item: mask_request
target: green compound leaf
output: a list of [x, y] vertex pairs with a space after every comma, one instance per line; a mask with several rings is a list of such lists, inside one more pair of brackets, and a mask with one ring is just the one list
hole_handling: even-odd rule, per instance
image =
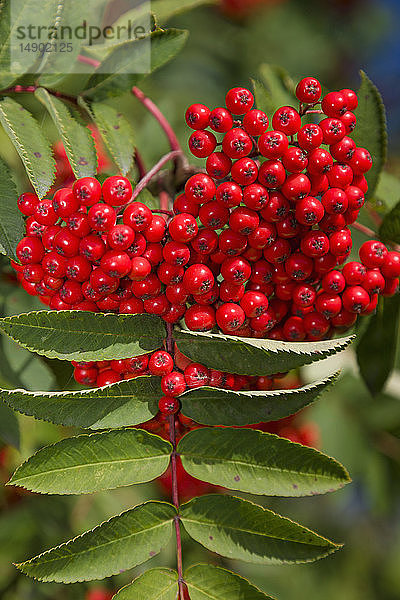
[[81, 361], [124, 359], [144, 354], [161, 347], [165, 334], [165, 328], [160, 318], [150, 315], [118, 315], [110, 313], [93, 313], [81, 311], [38, 311], [0, 319], [0, 329], [25, 348], [50, 358]]
[[120, 94], [127, 91], [134, 85], [143, 78], [143, 57], [148, 51], [147, 44], [151, 43], [151, 61], [148, 74], [153, 72], [174, 58], [183, 47], [187, 40], [188, 32], [183, 30], [170, 29], [166, 30], [157, 30], [142, 38], [128, 41], [113, 47], [97, 71], [90, 78], [84, 95], [100, 100], [106, 97]]
[[161, 475], [168, 467], [172, 447], [170, 443], [157, 436], [141, 430], [127, 429], [79, 436], [63, 440], [40, 450], [18, 468], [11, 478], [8, 484], [20, 486], [35, 492], [53, 494], [83, 494], [151, 481]]
[[7, 405], [0, 401], [0, 440], [6, 444], [10, 444], [19, 450], [20, 442], [20, 432], [18, 418], [11, 409]]
[[263, 376], [287, 371], [326, 358], [343, 350], [349, 345], [354, 337], [350, 336], [337, 339], [317, 342], [286, 342], [271, 340], [265, 340], [226, 335], [185, 331], [183, 330], [174, 334], [179, 350], [190, 359], [203, 364], [210, 368], [243, 375], [252, 375]]
[[10, 98], [4, 98], [0, 103], [0, 121], [6, 133], [15, 147], [20, 157], [23, 162], [29, 178], [39, 198], [43, 198], [54, 182], [56, 165], [52, 153], [51, 147], [48, 141], [45, 137], [40, 126], [31, 113], [15, 101]]
[[25, 390], [0, 390], [1, 399], [18, 412], [43, 420], [62, 425], [94, 429], [94, 430], [137, 425], [154, 417], [158, 411], [158, 400], [162, 394], [159, 377], [142, 376], [100, 388], [71, 392], [29, 392]]
[[255, 504], [236, 497], [223, 495], [207, 495], [193, 499], [181, 508], [181, 520], [188, 534], [209, 550], [228, 558], [259, 564], [273, 564], [310, 562], [324, 557], [337, 550], [340, 546], [293, 521]]
[[275, 600], [269, 596], [254, 586], [245, 579], [237, 574], [217, 566], [202, 564], [197, 564], [185, 571], [184, 578], [187, 584], [191, 600]]
[[361, 375], [372, 395], [375, 395], [381, 392], [389, 376], [395, 365], [396, 354], [398, 339], [400, 312], [400, 294], [394, 296], [389, 298], [381, 298], [379, 301], [376, 314], [370, 318], [368, 325], [359, 342], [356, 349], [358, 363]]
[[113, 598], [116, 600], [176, 600], [178, 592], [178, 574], [176, 571], [164, 568], [150, 569], [138, 577], [130, 584], [122, 588]]
[[391, 242], [400, 243], [400, 202], [394, 206], [394, 208], [387, 214], [386, 214], [381, 224], [379, 231], [379, 236], [383, 241]]
[[337, 374], [297, 389], [269, 391], [243, 391], [237, 392], [229, 390], [219, 389], [206, 386], [185, 392], [180, 398], [182, 405], [182, 411], [184, 415], [200, 423], [207, 425], [245, 425], [268, 421], [274, 421], [293, 414], [316, 400], [322, 392], [336, 380]]
[[367, 197], [373, 197], [376, 188], [379, 180], [380, 174], [386, 161], [387, 149], [387, 133], [385, 108], [380, 94], [377, 88], [364, 72], [360, 70], [361, 84], [357, 93], [358, 97], [358, 107], [354, 111], [357, 120], [357, 124], [352, 136], [358, 146], [365, 147], [371, 154], [373, 161], [373, 167], [365, 174], [369, 187]]
[[0, 158], [0, 252], [5, 254], [12, 259], [16, 259], [15, 249], [18, 243], [25, 234], [25, 224], [22, 216], [18, 209], [16, 200], [18, 195], [17, 190], [10, 171], [7, 165]]
[[248, 429], [224, 428], [201, 428], [188, 433], [179, 442], [178, 451], [185, 469], [192, 476], [216, 485], [239, 491], [272, 496], [287, 496], [291, 497], [315, 495], [337, 490], [350, 481], [347, 471], [335, 460], [315, 450], [269, 433]]
[[47, 551], [23, 563], [16, 565], [22, 572], [41, 581], [71, 583], [101, 579], [120, 573], [146, 561], [157, 554], [168, 541], [172, 532], [172, 522], [177, 510], [168, 503], [154, 501], [143, 504], [112, 518], [93, 529], [69, 541]]
[[45, 106], [51, 117], [60, 135], [70, 164], [75, 176], [77, 179], [88, 176], [95, 176], [97, 171], [97, 156], [93, 137], [89, 129], [76, 121], [63, 101], [51, 95], [43, 87], [36, 90], [35, 95], [40, 102]]
[[120, 113], [114, 108], [102, 103], [93, 103], [91, 107], [96, 125], [107, 149], [123, 175], [126, 175], [130, 170], [132, 165], [135, 152], [135, 142], [133, 129], [129, 121]]

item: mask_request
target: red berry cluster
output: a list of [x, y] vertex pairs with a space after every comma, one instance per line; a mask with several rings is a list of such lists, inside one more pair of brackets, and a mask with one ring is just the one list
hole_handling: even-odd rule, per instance
[[[193, 330], [207, 330], [217, 325], [223, 333], [286, 340], [319, 340], [351, 326], [359, 314], [369, 314], [375, 309], [378, 294], [392, 295], [397, 288], [400, 271], [400, 254], [389, 251], [378, 241], [365, 242], [360, 251], [361, 267], [353, 263], [339, 271], [351, 252], [352, 236], [348, 226], [356, 221], [368, 188], [364, 174], [373, 164], [367, 149], [358, 147], [350, 136], [356, 124], [354, 110], [358, 103], [356, 94], [348, 89], [328, 93], [320, 103], [321, 85], [315, 78], [308, 77], [299, 82], [296, 91], [301, 110], [288, 106], [280, 107], [272, 117], [272, 130], [268, 130], [269, 118], [263, 111], [253, 108], [254, 98], [249, 90], [235, 87], [226, 94], [226, 107], [211, 109], [201, 104], [194, 104], [186, 111], [186, 122], [194, 130], [189, 140], [189, 148], [196, 157], [206, 158], [206, 173], [192, 176], [187, 182], [184, 193], [175, 200], [174, 209], [178, 214], [170, 223], [170, 231], [176, 241], [191, 246], [191, 266], [186, 270], [183, 281], [184, 292], [191, 294], [194, 302], [185, 314], [186, 326]], [[312, 111], [326, 115], [319, 123], [302, 123], [302, 118], [318, 103], [322, 110]], [[357, 278], [352, 271], [358, 268], [363, 272]], [[198, 232], [196, 218], [204, 226]]]

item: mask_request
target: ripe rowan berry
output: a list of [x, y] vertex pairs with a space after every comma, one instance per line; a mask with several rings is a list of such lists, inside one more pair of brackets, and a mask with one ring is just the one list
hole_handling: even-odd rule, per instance
[[183, 286], [189, 293], [195, 295], [204, 293], [210, 290], [214, 284], [214, 276], [211, 270], [206, 265], [198, 264], [194, 264], [186, 269], [183, 279]]
[[214, 134], [208, 131], [203, 130], [193, 132], [189, 139], [188, 145], [190, 150], [192, 154], [198, 158], [205, 158], [209, 156], [215, 150], [217, 143], [216, 138]]
[[359, 250], [359, 254], [361, 262], [367, 267], [370, 268], [381, 267], [385, 262], [386, 257], [388, 253], [387, 249], [383, 243], [376, 240], [371, 240], [363, 243]]
[[301, 126], [301, 118], [297, 110], [292, 107], [288, 106], [284, 106], [276, 110], [273, 116], [272, 121], [272, 125], [273, 129], [280, 131], [284, 133], [289, 136], [296, 134], [300, 130]]
[[248, 156], [252, 150], [253, 144], [251, 137], [242, 129], [238, 128], [233, 128], [226, 133], [222, 142], [222, 150], [230, 159], [239, 159]]
[[197, 204], [202, 204], [212, 199], [215, 195], [216, 187], [214, 183], [210, 177], [205, 174], [200, 173], [195, 175], [194, 175], [187, 180], [185, 187], [185, 193], [187, 198], [191, 200]]
[[161, 388], [163, 392], [166, 396], [170, 396], [175, 397], [180, 395], [184, 393], [186, 389], [186, 384], [185, 379], [183, 374], [177, 371], [173, 371], [168, 374], [164, 375], [161, 380]]
[[132, 199], [132, 185], [126, 177], [120, 176], [110, 176], [102, 183], [102, 194], [105, 203], [114, 206], [122, 206], [127, 204]]
[[199, 130], [203, 129], [207, 127], [209, 123], [210, 111], [208, 107], [202, 104], [192, 104], [187, 110], [185, 115], [185, 119], [188, 126], [195, 130]]
[[286, 176], [285, 168], [279, 160], [267, 160], [260, 166], [259, 171], [259, 179], [260, 183], [268, 189], [275, 189], [280, 187], [285, 182]]
[[151, 210], [147, 206], [140, 202], [134, 201], [125, 208], [123, 214], [123, 223], [130, 226], [135, 232], [141, 232], [148, 228], [152, 221], [153, 216]]
[[240, 305], [232, 303], [226, 303], [219, 306], [216, 312], [216, 320], [218, 325], [223, 332], [230, 333], [235, 331], [240, 328], [243, 324], [245, 320], [246, 316], [244, 310]]
[[363, 287], [357, 286], [350, 286], [345, 289], [342, 294], [342, 300], [344, 309], [352, 313], [362, 313], [366, 309], [370, 302], [370, 297], [367, 291]]
[[251, 275], [251, 267], [248, 261], [242, 258], [236, 257], [227, 257], [221, 265], [221, 274], [224, 280], [231, 283], [238, 284], [243, 283], [249, 279]]
[[18, 208], [23, 215], [28, 216], [32, 216], [39, 201], [38, 195], [32, 193], [24, 193], [20, 195], [17, 201]]
[[227, 109], [223, 107], [217, 107], [211, 111], [209, 121], [209, 126], [215, 131], [219, 133], [225, 133], [230, 130], [233, 126], [233, 121], [231, 113]]
[[223, 152], [212, 152], [208, 157], [206, 163], [206, 169], [209, 176], [215, 179], [222, 179], [228, 176], [231, 170], [232, 166], [232, 160]]
[[310, 104], [317, 103], [321, 96], [321, 84], [316, 78], [312, 77], [306, 77], [301, 80], [297, 85], [296, 90], [296, 96], [301, 103]]
[[184, 317], [186, 326], [193, 331], [209, 331], [215, 326], [216, 322], [215, 315], [215, 311], [213, 307], [208, 305], [195, 304], [188, 308], [185, 313]]
[[210, 376], [209, 370], [204, 366], [198, 363], [192, 363], [184, 369], [184, 376], [186, 384], [189, 388], [195, 388], [204, 386], [209, 384]]
[[250, 111], [254, 103], [254, 98], [252, 93], [248, 90], [244, 88], [237, 87], [232, 89], [228, 91], [225, 98], [226, 106], [230, 112], [236, 115], [242, 115]]
[[99, 181], [92, 177], [86, 177], [76, 180], [72, 188], [73, 194], [79, 202], [80, 205], [91, 206], [99, 202], [101, 198], [102, 192], [102, 187]]

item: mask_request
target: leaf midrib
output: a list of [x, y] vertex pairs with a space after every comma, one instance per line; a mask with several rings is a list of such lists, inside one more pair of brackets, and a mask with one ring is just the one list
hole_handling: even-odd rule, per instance
[[232, 531], [250, 534], [253, 535], [278, 540], [289, 543], [294, 543], [299, 544], [310, 545], [322, 548], [331, 548], [332, 546], [328, 544], [324, 546], [318, 543], [313, 543], [309, 541], [293, 540], [286, 539], [275, 535], [257, 532], [249, 530], [231, 526], [223, 524], [219, 524], [212, 522], [197, 521], [183, 516], [182, 519], [183, 523], [188, 522], [203, 526], [207, 526], [216, 528], [220, 527], [220, 528]]
[[[119, 538], [115, 540], [115, 539], [96, 546], [92, 546], [81, 551], [66, 555], [58, 556], [42, 562], [37, 561], [33, 562], [29, 561], [26, 563], [22, 563], [22, 566], [36, 565], [45, 565], [51, 562], [62, 560], [67, 560], [80, 555], [108, 546], [108, 545], [118, 543], [129, 538], [133, 538], [143, 533], [160, 528], [173, 521], [173, 518], [158, 524], [141, 530]], [[60, 546], [46, 552], [37, 558], [43, 558], [48, 553], [52, 552], [57, 549], [61, 548]], [[66, 546], [80, 538], [82, 539], [85, 534], [79, 536], [70, 542], [66, 542]], [[96, 530], [92, 530], [90, 533], [94, 532]]]
[[219, 462], [223, 464], [225, 463], [234, 464], [265, 470], [265, 469], [284, 473], [288, 473], [297, 475], [301, 474], [307, 476], [317, 476], [321, 478], [334, 479], [334, 477], [329, 475], [322, 474], [318, 474], [314, 472], [296, 471], [289, 469], [283, 469], [276, 467], [265, 465], [260, 465], [256, 463], [246, 462], [242, 460], [235, 461], [235, 460], [227, 458], [220, 458], [205, 455], [189, 454], [183, 452], [178, 453], [184, 457], [186, 456], [205, 459], [206, 460], [213, 460]]
[[51, 469], [20, 478], [16, 480], [11, 479], [10, 482], [12, 484], [18, 484], [25, 480], [31, 480], [46, 474], [51, 474], [59, 472], [66, 472], [71, 471], [82, 468], [94, 466], [108, 465], [112, 465], [122, 463], [141, 461], [143, 462], [155, 460], [161, 458], [166, 458], [170, 455], [166, 454], [159, 454], [140, 458], [119, 459], [112, 461], [101, 461], [97, 462], [85, 463], [74, 465], [70, 467], [65, 468]]

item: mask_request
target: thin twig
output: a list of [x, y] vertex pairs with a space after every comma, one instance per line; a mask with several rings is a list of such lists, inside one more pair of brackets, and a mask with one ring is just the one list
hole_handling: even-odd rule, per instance
[[183, 155], [182, 149], [177, 138], [175, 133], [166, 118], [160, 110], [138, 87], [134, 86], [131, 91], [134, 96], [140, 101], [155, 118], [157, 120], [164, 131], [168, 139], [172, 151], [178, 151]]
[[134, 189], [132, 197], [131, 202], [135, 200], [138, 196], [147, 186], [154, 177], [162, 168], [165, 164], [171, 160], [175, 159], [175, 158], [182, 153], [179, 151], [172, 151], [162, 157], [146, 174], [138, 183]]

